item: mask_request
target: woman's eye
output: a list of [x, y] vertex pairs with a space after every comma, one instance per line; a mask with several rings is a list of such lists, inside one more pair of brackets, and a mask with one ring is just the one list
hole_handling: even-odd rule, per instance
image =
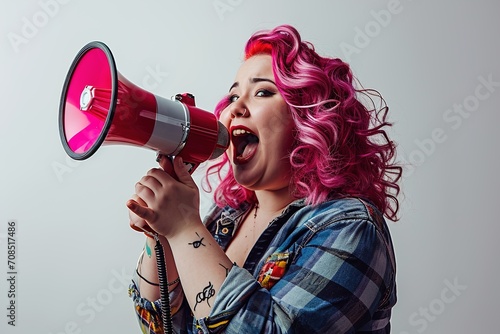
[[232, 103], [236, 101], [238, 100], [236, 99], [240, 98], [236, 95], [230, 95], [228, 98], [229, 102]]
[[256, 96], [259, 97], [266, 97], [274, 95], [274, 93], [270, 91], [265, 89], [260, 89], [262, 90], [257, 91]]

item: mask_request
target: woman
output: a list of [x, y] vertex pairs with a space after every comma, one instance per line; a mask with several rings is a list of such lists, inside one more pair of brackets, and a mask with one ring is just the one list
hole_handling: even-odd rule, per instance
[[[283, 25], [272, 30], [255, 33], [248, 41], [245, 50], [245, 58], [227, 95], [216, 107], [216, 114], [231, 133], [231, 145], [220, 162], [208, 169], [207, 175], [218, 174], [222, 179], [215, 192], [215, 204], [203, 222], [199, 216], [199, 194], [195, 184], [178, 157], [172, 163], [178, 181], [161, 169], [152, 169], [136, 184], [136, 195], [127, 203], [133, 228], [150, 228], [158, 234], [165, 250], [174, 329], [181, 333], [389, 333], [391, 310], [396, 301], [395, 262], [391, 239], [383, 215], [397, 221], [400, 168], [392, 163], [396, 147], [385, 133], [387, 107], [376, 91], [355, 88], [349, 66], [340, 60], [320, 57], [309, 43], [303, 42], [294, 27]], [[137, 275], [130, 289], [144, 333], [161, 333], [162, 329], [160, 314], [158, 282], [152, 238], [147, 238], [145, 249], [138, 264]], [[375, 107], [376, 96], [383, 102], [380, 108]], [[160, 163], [165, 170], [169, 165], [164, 158]]]

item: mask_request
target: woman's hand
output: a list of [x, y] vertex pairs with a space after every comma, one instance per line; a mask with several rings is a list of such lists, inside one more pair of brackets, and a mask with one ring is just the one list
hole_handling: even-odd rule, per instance
[[[155, 233], [149, 226], [145, 220], [134, 213], [133, 211], [129, 210], [129, 224], [131, 228], [137, 231], [142, 232], [149, 234]], [[131, 199], [126, 203], [128, 207], [130, 202], [131, 203], [135, 202], [142, 206], [147, 206], [147, 204], [140, 198], [135, 194], [134, 194]]]
[[176, 234], [179, 230], [193, 222], [199, 222], [199, 192], [197, 187], [182, 160], [182, 158], [176, 157], [173, 163], [173, 169], [174, 177], [165, 171], [172, 170], [172, 164], [168, 158], [163, 156], [160, 161], [161, 168], [153, 168], [136, 184], [135, 188], [136, 194], [127, 203], [127, 207], [131, 210], [130, 217], [134, 225], [144, 229], [144, 220], [149, 227], [157, 233], [167, 238]]

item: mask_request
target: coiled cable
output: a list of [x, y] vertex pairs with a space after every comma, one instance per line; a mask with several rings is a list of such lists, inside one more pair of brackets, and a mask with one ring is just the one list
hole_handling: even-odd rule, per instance
[[168, 289], [167, 275], [164, 252], [163, 248], [157, 235], [155, 235], [154, 238], [156, 242], [155, 246], [156, 258], [158, 273], [160, 293], [160, 300], [162, 312], [162, 320], [164, 328], [164, 333], [169, 334], [173, 334], [172, 318], [171, 315], [170, 301]]

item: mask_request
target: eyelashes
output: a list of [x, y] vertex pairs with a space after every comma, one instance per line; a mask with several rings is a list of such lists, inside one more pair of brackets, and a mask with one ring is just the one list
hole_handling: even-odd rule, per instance
[[[276, 93], [270, 90], [266, 89], [260, 89], [255, 93], [255, 97], [270, 97], [276, 94]], [[239, 98], [240, 97], [236, 94], [232, 94], [227, 97], [228, 102], [231, 103], [236, 102]]]
[[238, 96], [234, 94], [230, 95], [227, 98], [228, 102], [231, 103], [235, 102], [238, 98]]
[[257, 97], [269, 97], [275, 95], [276, 93], [266, 89], [263, 89], [259, 90], [256, 94]]

